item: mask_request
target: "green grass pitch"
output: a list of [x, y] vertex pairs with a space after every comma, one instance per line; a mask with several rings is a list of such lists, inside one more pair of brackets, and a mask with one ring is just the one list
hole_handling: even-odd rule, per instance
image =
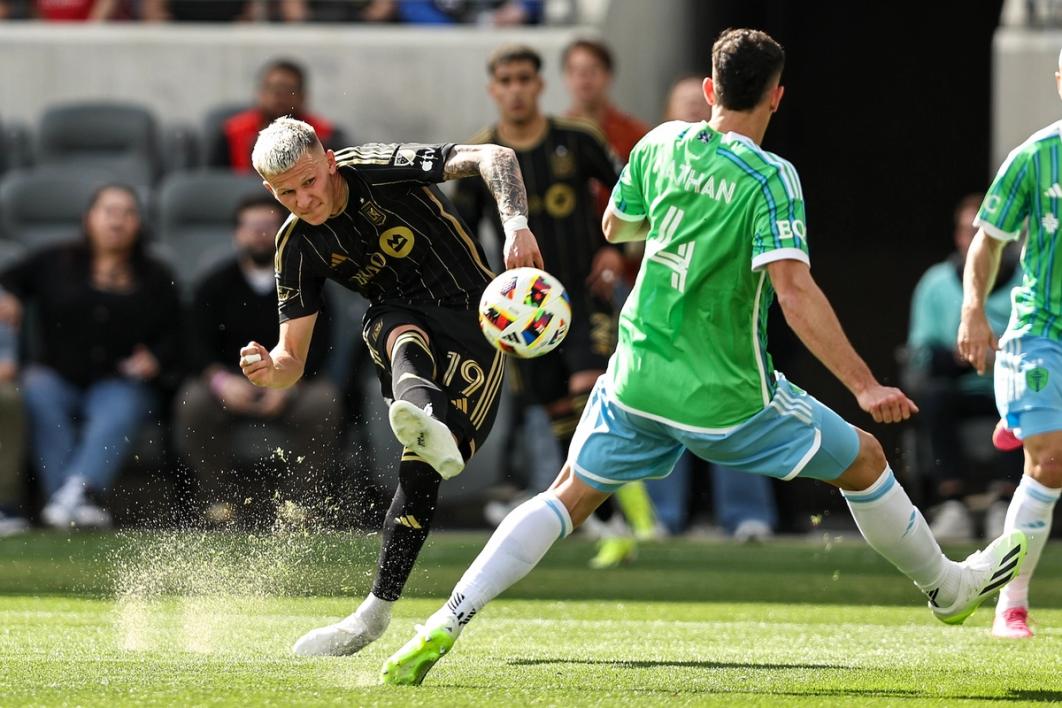
[[[1048, 545], [1033, 593], [1037, 637], [1027, 642], [1004, 642], [990, 638], [991, 607], [984, 607], [962, 627], [946, 627], [933, 619], [913, 587], [857, 539], [829, 537], [748, 547], [689, 540], [644, 544], [637, 564], [606, 572], [584, 569], [593, 546], [576, 538], [557, 545], [538, 570], [479, 616], [419, 689], [378, 686], [379, 666], [438, 605], [486, 539], [483, 534], [438, 534], [429, 542], [390, 629], [379, 642], [353, 658], [297, 659], [289, 646], [304, 631], [349, 613], [369, 586], [377, 539], [353, 535], [37, 534], [0, 540], [0, 705], [272, 705], [437, 706], [464, 705], [934, 705], [1035, 704], [1062, 700], [1062, 546]], [[955, 548], [953, 557], [973, 549]]]

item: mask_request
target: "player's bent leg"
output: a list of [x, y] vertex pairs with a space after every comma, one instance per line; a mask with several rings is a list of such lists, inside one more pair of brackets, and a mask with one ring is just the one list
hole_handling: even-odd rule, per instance
[[292, 649], [299, 656], [336, 656], [354, 654], [380, 637], [388, 627], [394, 602], [399, 598], [430, 530], [433, 521], [441, 478], [428, 464], [416, 458], [404, 457], [399, 465], [399, 484], [383, 525], [381, 547], [375, 578], [371, 593], [356, 611], [341, 622], [311, 631], [298, 640]]
[[451, 649], [464, 626], [492, 599], [527, 575], [539, 562], [554, 543], [570, 534], [575, 526], [583, 522], [609, 494], [585, 484], [565, 467], [554, 486], [513, 510], [497, 528], [486, 546], [456, 585], [447, 603], [416, 630], [415, 636], [385, 662], [382, 671], [382, 682], [399, 685], [419, 685], [432, 666]]
[[841, 489], [856, 522], [867, 543], [906, 575], [926, 594], [935, 616], [945, 623], [960, 624], [992, 593], [1007, 583], [1017, 574], [1026, 551], [1026, 536], [1020, 531], [1006, 533], [982, 551], [974, 553], [961, 563], [955, 563], [945, 557], [919, 510], [915, 507], [889, 467], [879, 442], [865, 431], [859, 431], [859, 451], [855, 460], [833, 483]]
[[1029, 585], [1043, 549], [1050, 534], [1054, 509], [1062, 490], [1062, 430], [1027, 436], [1024, 441], [1026, 456], [1025, 472], [1008, 508], [1003, 532], [1023, 531], [1028, 539], [1028, 551], [1019, 576], [1000, 592], [992, 633], [999, 638], [1027, 638], [1033, 635], [1028, 625]]
[[445, 479], [453, 478], [464, 469], [464, 461], [453, 434], [445, 422], [449, 403], [446, 394], [435, 381], [438, 372], [427, 334], [417, 325], [408, 324], [395, 327], [387, 336], [387, 349], [390, 359], [394, 400], [389, 410], [389, 421], [396, 438], [401, 444], [425, 460]]

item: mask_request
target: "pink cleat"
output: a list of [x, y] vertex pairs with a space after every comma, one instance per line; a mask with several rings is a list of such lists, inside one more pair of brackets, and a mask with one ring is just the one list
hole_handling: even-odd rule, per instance
[[992, 443], [998, 450], [1007, 452], [1019, 449], [1023, 446], [1022, 441], [1015, 436], [1011, 430], [1006, 427], [1004, 421], [1000, 420], [997, 424], [992, 435]]
[[1007, 609], [996, 614], [992, 629], [993, 636], [1006, 639], [1021, 639], [1033, 637], [1033, 633], [1027, 624], [1028, 618], [1028, 609], [1019, 607]]

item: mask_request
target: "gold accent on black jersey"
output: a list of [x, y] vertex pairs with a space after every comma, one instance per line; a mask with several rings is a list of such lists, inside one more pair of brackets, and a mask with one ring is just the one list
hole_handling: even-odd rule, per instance
[[588, 133], [602, 143], [607, 146], [608, 142], [607, 138], [601, 129], [594, 123], [585, 119], [569, 117], [553, 116], [551, 118], [558, 127], [582, 131]]
[[478, 429], [482, 424], [487, 416], [499, 391], [504, 375], [505, 364], [504, 357], [501, 352], [496, 352], [487, 379], [486, 386], [469, 418], [470, 422]]
[[438, 209], [440, 215], [450, 223], [465, 245], [470, 255], [475, 263], [483, 272], [488, 278], [493, 279], [495, 275], [486, 264], [482, 261], [480, 257], [474, 241], [465, 230], [459, 218], [455, 215], [450, 213], [439, 199], [432, 193], [431, 189], [423, 186], [422, 190]]
[[275, 241], [275, 247], [274, 268], [276, 273], [281, 273], [282, 267], [283, 252], [294, 229], [299, 220], [292, 213], [278, 231]]
[[340, 253], [332, 252], [330, 258], [330, 264], [332, 268], [336, 268], [344, 262], [349, 260], [348, 256]]
[[335, 153], [337, 163], [341, 166], [372, 165], [388, 165], [392, 163], [393, 156], [397, 147], [396, 143], [369, 143], [362, 145], [343, 149]]

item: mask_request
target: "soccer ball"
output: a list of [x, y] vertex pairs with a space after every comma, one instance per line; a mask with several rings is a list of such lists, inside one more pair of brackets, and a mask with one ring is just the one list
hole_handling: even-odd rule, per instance
[[495, 278], [486, 288], [480, 300], [479, 319], [481, 330], [486, 338], [495, 348], [521, 358], [534, 358], [552, 351], [564, 340], [571, 322], [571, 311], [569, 298], [562, 284], [552, 275], [536, 268], [522, 267], [506, 271]]

